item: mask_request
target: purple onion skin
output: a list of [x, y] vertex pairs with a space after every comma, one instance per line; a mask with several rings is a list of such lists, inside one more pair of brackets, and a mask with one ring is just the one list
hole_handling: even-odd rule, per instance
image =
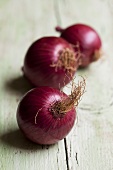
[[[97, 32], [91, 27], [87, 25], [83, 24], [77, 24], [70, 26], [65, 29], [59, 28], [61, 27], [56, 27], [56, 30], [60, 32], [61, 32], [61, 37], [63, 38], [73, 45], [76, 45], [78, 42], [80, 46], [80, 50], [83, 55], [82, 56], [81, 64], [80, 67], [84, 67], [88, 66], [91, 62], [95, 61], [95, 59], [94, 55], [95, 51], [99, 51], [102, 45], [101, 39], [100, 38]], [[76, 53], [76, 49], [75, 47], [75, 51]]]
[[[67, 134], [69, 133], [73, 126], [76, 118], [76, 113], [75, 109], [73, 109], [65, 114], [64, 116], [54, 117], [50, 110], [52, 104], [56, 102], [57, 101], [62, 100], [62, 98], [66, 98], [68, 96], [67, 95], [60, 91], [54, 88], [48, 87], [40, 87], [33, 89], [26, 94], [25, 95], [20, 102], [17, 111], [17, 120], [19, 127], [26, 137], [30, 139], [32, 141], [39, 144], [53, 144], [66, 137]], [[37, 118], [36, 116], [37, 112], [38, 112]], [[35, 116], [36, 118], [36, 123], [35, 122]], [[38, 110], [41, 109], [42, 107], [42, 110]]]
[[[56, 88], [58, 88], [58, 89], [63, 87], [70, 82], [72, 78], [75, 73], [75, 71], [72, 72], [72, 76], [65, 71], [62, 67], [57, 69], [57, 71], [56, 72], [55, 67], [51, 67], [52, 64], [57, 62], [60, 53], [63, 49], [67, 48], [74, 52], [74, 51], [70, 44], [65, 40], [59, 37], [44, 37], [34, 42], [29, 48], [25, 57], [24, 62], [23, 70], [24, 74], [34, 87], [41, 86], [48, 86]], [[64, 84], [64, 80], [65, 78], [65, 82]]]

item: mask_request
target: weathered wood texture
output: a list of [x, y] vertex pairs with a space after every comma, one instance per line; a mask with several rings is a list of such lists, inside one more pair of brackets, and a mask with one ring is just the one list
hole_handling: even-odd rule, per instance
[[[113, 73], [113, 59], [112, 55], [113, 33], [113, 0], [94, 0], [79, 0], [81, 1], [73, 0], [47, 0], [32, 0], [0, 0], [0, 170], [68, 170], [113, 170], [113, 81], [112, 77]], [[80, 74], [87, 77], [86, 80], [87, 84], [86, 88], [86, 92], [77, 110], [78, 121], [71, 132], [66, 139], [61, 141], [57, 144], [43, 147], [32, 143], [23, 137], [18, 128], [16, 120], [16, 111], [18, 103], [23, 94], [31, 88], [22, 76], [21, 67], [23, 63], [24, 56], [28, 47], [33, 41], [42, 36], [51, 35], [58, 35], [54, 29], [55, 26], [60, 24], [61, 26], [65, 27], [76, 22], [82, 22], [92, 26], [100, 33], [103, 43], [103, 56], [98, 62], [91, 64], [89, 68], [77, 72], [77, 80]], [[63, 89], [68, 93], [69, 93], [67, 88]]]

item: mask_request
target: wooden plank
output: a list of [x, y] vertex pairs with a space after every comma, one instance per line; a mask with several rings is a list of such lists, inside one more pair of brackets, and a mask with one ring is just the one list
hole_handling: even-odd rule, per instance
[[54, 11], [54, 4], [52, 0], [46, 1], [35, 0], [32, 2], [29, 0], [22, 0], [18, 1], [12, 0], [6, 1], [2, 0], [2, 3], [0, 0], [0, 60], [1, 58], [0, 65], [0, 170], [26, 170], [30, 169], [35, 170], [56, 170], [67, 169], [65, 151], [64, 142], [63, 140], [56, 145], [41, 147], [43, 146], [36, 145], [25, 139], [18, 129], [16, 118], [16, 111], [18, 103], [23, 94], [31, 88], [24, 78], [22, 76], [21, 67], [23, 63], [24, 56], [28, 47], [33, 41], [42, 36], [52, 35], [56, 33], [53, 28], [56, 22]]
[[[102, 38], [103, 44], [103, 56], [98, 62], [91, 64], [89, 68], [82, 70], [78, 71], [76, 76], [78, 80], [78, 75], [87, 76], [86, 81], [87, 85], [86, 88], [86, 92], [77, 110], [78, 119], [78, 123], [74, 127], [71, 133], [67, 136], [66, 140], [68, 159], [69, 170], [90, 170], [88, 169], [95, 170], [113, 170], [113, 143], [112, 145], [113, 137], [113, 119], [112, 115], [113, 111], [113, 81], [112, 76], [113, 70], [112, 63], [113, 65], [112, 49], [111, 44], [113, 43], [113, 39], [111, 38], [112, 32], [112, 28], [113, 4], [112, 6], [113, 1], [110, 1], [111, 5], [106, 1], [95, 1], [91, 0], [83, 1], [76, 1], [75, 4], [72, 0], [68, 4], [67, 0], [65, 6], [59, 4], [60, 8], [59, 7], [62, 23], [60, 24], [64, 27], [70, 24], [77, 22], [82, 22], [91, 25], [98, 31]], [[66, 87], [65, 90], [68, 94], [68, 90]], [[60, 2], [63, 3], [63, 1]]]

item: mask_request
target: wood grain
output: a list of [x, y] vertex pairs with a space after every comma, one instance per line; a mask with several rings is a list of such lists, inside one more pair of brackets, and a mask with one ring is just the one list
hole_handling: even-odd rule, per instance
[[[30, 0], [1, 0], [0, 3], [0, 170], [69, 170], [113, 170], [113, 93], [113, 81], [112, 77], [113, 73], [113, 58], [112, 54], [113, 34], [113, 20], [112, 22], [113, 14], [113, 1], [102, 0], [83, 0], [79, 1], [67, 0], [48, 0], [50, 1], [42, 0], [43, 1], [37, 0], [32, 1]], [[21, 69], [26, 51], [30, 44], [37, 39], [43, 36], [58, 35], [53, 28], [57, 25], [65, 27], [76, 22], [82, 22], [90, 25], [98, 31], [103, 41], [103, 54], [100, 60], [92, 64], [88, 68], [77, 72], [75, 82], [79, 79], [79, 75], [86, 76], [86, 92], [77, 110], [78, 121], [71, 132], [67, 137], [67, 138], [52, 146], [39, 146], [27, 140], [21, 133], [18, 128], [16, 120], [16, 111], [19, 101], [24, 94], [31, 88], [28, 82], [23, 78]], [[64, 87], [64, 91], [69, 94], [69, 89]]]
[[[113, 69], [113, 65], [112, 67], [113, 60], [111, 52], [112, 51], [111, 47], [111, 43], [113, 40], [111, 37], [112, 33], [112, 23], [111, 19], [113, 14], [113, 6], [109, 6], [111, 2], [105, 1], [90, 1], [79, 1], [76, 6], [73, 5], [72, 9], [75, 8], [75, 13], [70, 12], [67, 19], [66, 18], [66, 14], [68, 10], [72, 5], [74, 3], [71, 1], [66, 9], [61, 6], [60, 12], [61, 10], [62, 20], [62, 25], [67, 25], [66, 21], [70, 18], [69, 20], [70, 24], [74, 22], [74, 17], [77, 22], [84, 22], [92, 25], [100, 34], [102, 38], [103, 42], [103, 56], [99, 61], [92, 64], [87, 69], [78, 71], [76, 75], [81, 75], [86, 77], [86, 81], [87, 85], [86, 87], [86, 91], [80, 104], [78, 110], [78, 122], [71, 133], [70, 133], [66, 139], [67, 143], [68, 160], [69, 168], [71, 170], [102, 170], [100, 169], [109, 170], [113, 170], [113, 146], [112, 142], [113, 138], [113, 116], [112, 118], [113, 110], [113, 81], [112, 77]], [[67, 93], [68, 93], [68, 89], [65, 89]], [[62, 15], [64, 11], [65, 15]], [[101, 11], [99, 10], [101, 6]]]

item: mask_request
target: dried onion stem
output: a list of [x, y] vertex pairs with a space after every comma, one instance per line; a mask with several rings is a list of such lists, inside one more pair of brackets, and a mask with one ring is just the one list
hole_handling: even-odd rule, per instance
[[86, 83], [84, 78], [82, 76], [83, 80], [79, 82], [78, 82], [77, 86], [74, 82], [74, 79], [72, 82], [72, 88], [71, 93], [67, 98], [63, 99], [60, 101], [55, 102], [53, 105], [52, 107], [51, 105], [51, 110], [54, 116], [57, 117], [57, 115], [65, 115], [66, 113], [67, 112], [73, 109], [73, 108], [78, 106], [80, 100], [82, 95], [84, 94], [85, 90]]

